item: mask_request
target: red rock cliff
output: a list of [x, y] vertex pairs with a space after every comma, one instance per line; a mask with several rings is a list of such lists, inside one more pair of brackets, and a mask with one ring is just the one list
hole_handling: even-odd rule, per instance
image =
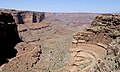
[[45, 19], [45, 13], [43, 12], [38, 12], [26, 11], [22, 11], [14, 10], [2, 9], [4, 10], [0, 10], [0, 11], [5, 12], [11, 13], [13, 15], [13, 19], [14, 18], [16, 23], [19, 24], [32, 23], [39, 23]]

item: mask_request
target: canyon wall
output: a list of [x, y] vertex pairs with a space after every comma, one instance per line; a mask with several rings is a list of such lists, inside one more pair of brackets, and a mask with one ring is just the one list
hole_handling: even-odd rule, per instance
[[0, 12], [0, 65], [1, 65], [6, 62], [8, 62], [8, 59], [12, 58], [16, 56], [17, 51], [18, 50], [14, 49], [15, 45], [21, 41], [18, 34], [17, 28], [17, 24], [15, 22], [15, 20], [14, 20], [12, 15], [7, 13]]
[[[24, 38], [22, 39], [27, 38], [23, 33], [27, 34], [28, 33], [29, 34], [31, 34], [31, 30], [37, 30], [48, 27], [49, 26], [46, 22], [45, 17], [45, 13], [44, 12], [40, 12], [28, 11], [23, 11], [13, 10], [9, 9], [11, 10], [7, 9], [0, 9], [0, 12], [3, 12], [11, 14], [13, 16], [14, 22], [15, 23], [17, 24], [17, 29], [19, 33], [20, 37]], [[3, 19], [8, 20], [10, 19], [4, 17]], [[28, 32], [26, 33], [24, 32]]]
[[14, 17], [16, 23], [19, 24], [32, 23], [39, 23], [43, 20], [45, 19], [44, 13], [37, 12], [39, 13], [35, 12], [30, 12], [26, 11], [24, 12], [19, 12], [13, 13], [13, 17]]
[[29, 11], [25, 11], [11, 10], [5, 9], [1, 9], [0, 11], [3, 12], [11, 13], [13, 17], [14, 18], [16, 23], [19, 24], [33, 23], [39, 23], [45, 19], [45, 13], [43, 12], [37, 12]]
[[[79, 51], [77, 55], [76, 53], [76, 56], [79, 55], [79, 57], [82, 56], [81, 58], [86, 58], [86, 61], [90, 56], [88, 57], [84, 55], [90, 54], [94, 56], [90, 58], [93, 58], [93, 63], [92, 63], [85, 67], [80, 70], [80, 72], [87, 70], [86, 71], [86, 72], [90, 72], [90, 71], [94, 72], [98, 71], [98, 68], [100, 72], [119, 72], [120, 70], [120, 14], [102, 14], [98, 16], [96, 16], [96, 17], [91, 24], [91, 26], [90, 27], [85, 29], [84, 31], [78, 32], [73, 35], [73, 48], [75, 52], [75, 48], [76, 46], [76, 51]], [[79, 66], [79, 64], [77, 63], [74, 65]], [[97, 69], [93, 68], [91, 67], [97, 67]], [[83, 64], [87, 63], [88, 62], [84, 62]], [[88, 49], [86, 49], [87, 47], [88, 44]], [[96, 46], [91, 46], [94, 45]], [[99, 47], [94, 47], [97, 46]], [[103, 48], [100, 48], [101, 47]], [[81, 52], [81, 55], [80, 54]], [[93, 66], [90, 66], [91, 65]]]

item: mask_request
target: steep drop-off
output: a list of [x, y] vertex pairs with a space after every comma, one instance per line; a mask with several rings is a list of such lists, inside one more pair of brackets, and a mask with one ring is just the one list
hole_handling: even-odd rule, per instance
[[5, 12], [13, 14], [12, 15], [15, 20], [16, 24], [20, 24], [33, 23], [39, 23], [45, 19], [45, 13], [43, 12], [39, 12], [25, 11], [12, 10], [4, 9], [0, 9], [1, 12]]
[[24, 11], [22, 12], [23, 11], [19, 12], [13, 13], [13, 15], [17, 24], [21, 24], [30, 23], [39, 23], [44, 20], [44, 17], [45, 19], [44, 13], [40, 12], [42, 13], [36, 12], [32, 12]]
[[12, 58], [16, 56], [17, 51], [18, 50], [14, 49], [15, 45], [21, 41], [19, 37], [17, 29], [17, 24], [16, 26], [15, 20], [14, 20], [12, 15], [7, 13], [0, 12], [0, 65], [1, 65], [6, 62], [8, 62], [8, 59]]
[[21, 32], [26, 31], [32, 29], [30, 30], [34, 30], [37, 29], [35, 30], [42, 28], [43, 27], [47, 27], [48, 26], [45, 22], [44, 24], [45, 17], [45, 13], [44, 12], [40, 12], [26, 11], [10, 10], [8, 9], [0, 9], [0, 13], [1, 12], [11, 13], [15, 21], [15, 22], [18, 26], [18, 31]]

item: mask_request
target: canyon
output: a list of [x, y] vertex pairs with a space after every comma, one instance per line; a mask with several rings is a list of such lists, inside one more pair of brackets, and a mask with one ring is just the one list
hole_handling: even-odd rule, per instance
[[120, 14], [110, 14], [90, 13], [57, 13], [43, 12], [25, 11], [13, 10], [5, 9], [1, 9], [0, 12], [0, 72], [119, 72], [120, 70]]

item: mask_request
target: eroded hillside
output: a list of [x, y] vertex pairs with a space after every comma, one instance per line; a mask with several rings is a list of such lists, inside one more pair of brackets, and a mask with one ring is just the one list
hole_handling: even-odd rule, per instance
[[120, 70], [120, 44], [119, 46], [120, 38], [120, 15], [116, 14], [104, 14], [97, 16], [93, 21], [90, 28], [87, 28], [82, 32], [75, 33], [73, 37], [74, 38], [73, 43], [74, 47], [70, 49], [71, 58], [70, 56], [70, 62], [68, 67], [71, 67], [70, 71], [73, 72], [119, 72]]

